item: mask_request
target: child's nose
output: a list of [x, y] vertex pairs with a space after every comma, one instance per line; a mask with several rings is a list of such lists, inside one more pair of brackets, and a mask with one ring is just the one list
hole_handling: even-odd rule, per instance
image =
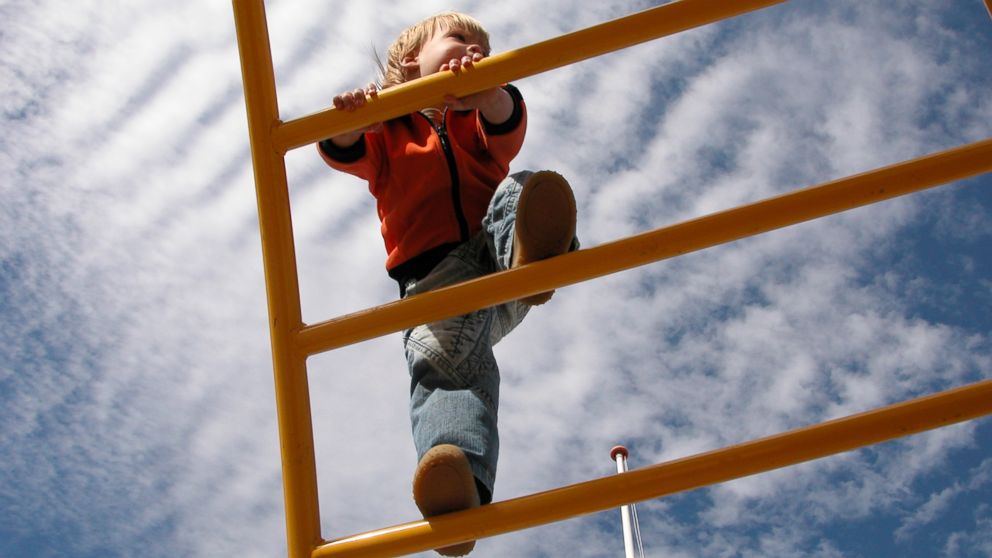
[[475, 43], [467, 45], [466, 52], [469, 54], [473, 54], [477, 53], [484, 54], [481, 46]]

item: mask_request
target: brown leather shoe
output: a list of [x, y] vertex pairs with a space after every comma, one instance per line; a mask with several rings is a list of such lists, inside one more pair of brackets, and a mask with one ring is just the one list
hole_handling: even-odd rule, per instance
[[[433, 447], [427, 451], [419, 463], [415, 472], [413, 483], [413, 494], [415, 502], [424, 518], [477, 507], [481, 504], [474, 479], [468, 460], [461, 449], [454, 445], [444, 444]], [[475, 540], [435, 550], [443, 556], [463, 556], [474, 550]]]
[[[518, 204], [514, 234], [514, 250], [511, 267], [513, 267], [563, 254], [569, 250], [575, 236], [576, 222], [576, 204], [573, 192], [567, 181], [558, 173], [551, 171], [539, 171], [532, 174], [524, 184]], [[521, 299], [525, 304], [534, 305], [544, 304], [553, 296], [554, 290]]]

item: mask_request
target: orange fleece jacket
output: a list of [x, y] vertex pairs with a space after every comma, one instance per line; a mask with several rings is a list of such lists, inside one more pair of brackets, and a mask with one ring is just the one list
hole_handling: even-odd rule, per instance
[[386, 268], [391, 271], [434, 248], [465, 241], [481, 230], [481, 224], [495, 189], [508, 174], [510, 162], [521, 149], [526, 129], [526, 109], [519, 92], [511, 85], [504, 85], [514, 101], [514, 112], [506, 122], [495, 125], [486, 122], [478, 111], [445, 111], [441, 126], [437, 126], [424, 114], [416, 113], [385, 122], [382, 131], [365, 133], [355, 145], [341, 149], [328, 140], [318, 143], [319, 154], [331, 167], [366, 180], [375, 199], [387, 255]]

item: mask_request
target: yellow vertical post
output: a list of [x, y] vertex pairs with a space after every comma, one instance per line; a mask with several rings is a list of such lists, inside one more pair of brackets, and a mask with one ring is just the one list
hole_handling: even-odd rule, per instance
[[320, 541], [319, 518], [311, 412], [306, 367], [306, 354], [299, 349], [297, 339], [303, 325], [285, 163], [283, 156], [274, 149], [271, 132], [280, 124], [267, 24], [262, 0], [233, 0], [236, 30], [241, 60], [251, 148], [255, 178], [267, 297], [281, 451], [288, 552], [289, 558], [309, 558], [313, 549]]

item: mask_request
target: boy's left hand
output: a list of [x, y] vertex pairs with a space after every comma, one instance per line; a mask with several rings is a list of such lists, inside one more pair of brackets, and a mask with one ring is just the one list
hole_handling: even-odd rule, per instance
[[453, 58], [447, 63], [441, 65], [438, 71], [445, 71], [450, 70], [457, 74], [463, 68], [469, 69], [473, 67], [474, 63], [482, 60], [485, 56], [480, 52], [474, 52], [463, 55], [461, 58]]

